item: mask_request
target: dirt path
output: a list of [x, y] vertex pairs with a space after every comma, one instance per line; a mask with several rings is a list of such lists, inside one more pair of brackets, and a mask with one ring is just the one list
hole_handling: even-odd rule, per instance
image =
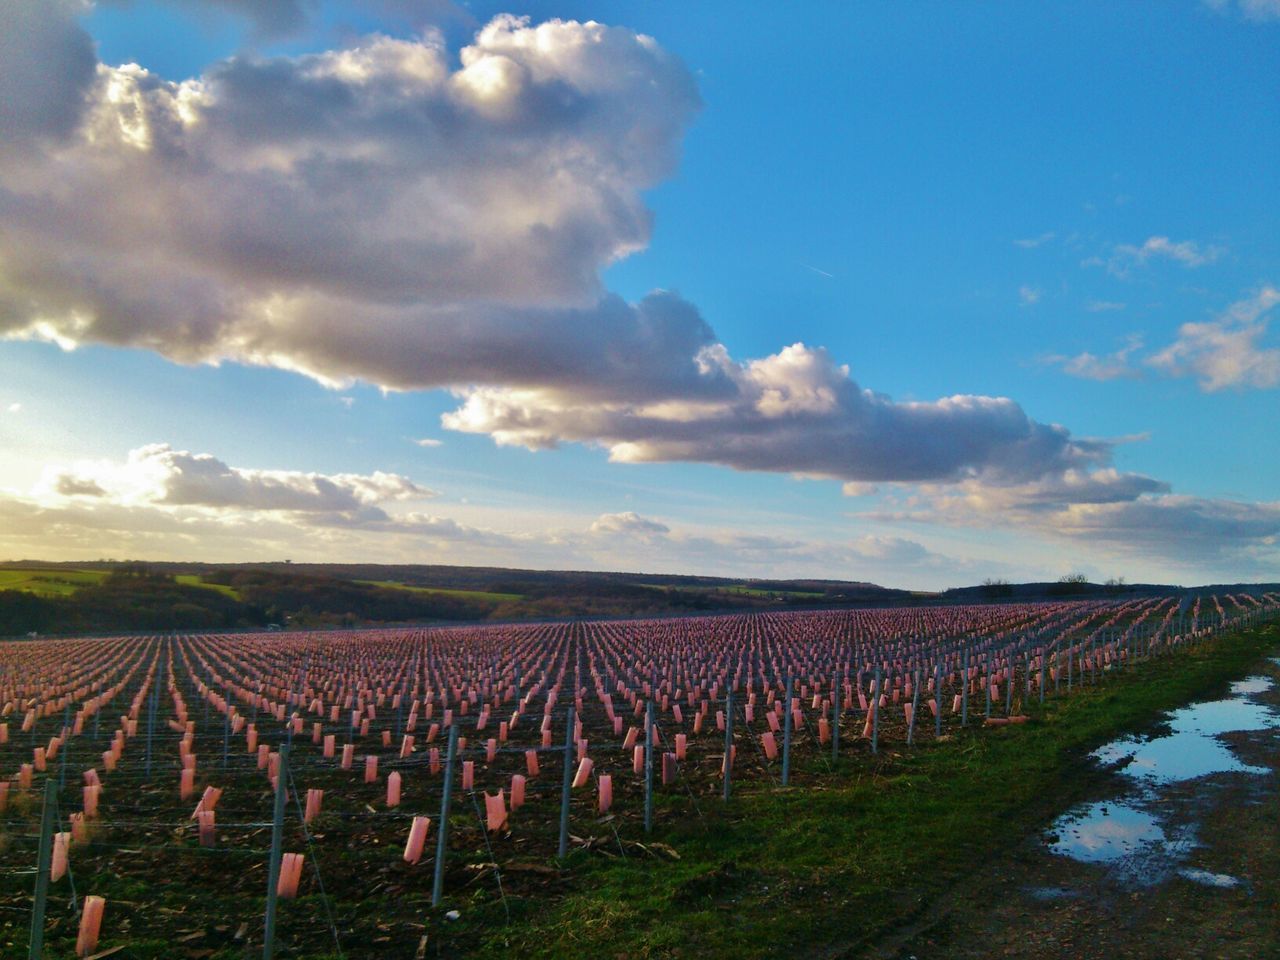
[[1078, 805], [1045, 830], [993, 852], [990, 868], [942, 899], [912, 926], [883, 941], [869, 956], [899, 960], [959, 960], [963, 958], [1131, 958], [1137, 960], [1280, 958], [1280, 662], [1271, 661], [1255, 675], [1266, 679], [1238, 685], [1232, 697], [1174, 713], [1171, 722], [1132, 742], [1119, 742], [1104, 758], [1120, 761], [1121, 770], [1103, 780], [1090, 803]]

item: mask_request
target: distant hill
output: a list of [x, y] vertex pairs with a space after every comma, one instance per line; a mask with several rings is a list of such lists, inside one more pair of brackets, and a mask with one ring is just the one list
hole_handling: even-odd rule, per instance
[[384, 623], [653, 616], [745, 610], [918, 602], [921, 595], [862, 582], [823, 580], [760, 580], [622, 572], [552, 571], [435, 565], [265, 563], [247, 564], [75, 562], [55, 563], [20, 561], [0, 564], [0, 635], [221, 628], [349, 626]]
[[1051, 599], [1127, 596], [1175, 596], [1190, 592], [1251, 593], [1280, 590], [1279, 584], [1233, 584], [1188, 588], [1157, 584], [1093, 584], [1081, 578], [1049, 583], [988, 583], [935, 593], [901, 590], [870, 583], [823, 579], [771, 580], [629, 572], [559, 571], [440, 565], [326, 564], [277, 562], [242, 564], [0, 561], [0, 635], [260, 628], [303, 628], [376, 624], [654, 616], [771, 609], [1029, 601]]
[[1050, 582], [1008, 583], [992, 583], [948, 589], [939, 594], [939, 598], [947, 602], [970, 603], [1003, 600], [1029, 601], [1049, 599], [1128, 596], [1141, 597], [1180, 596], [1187, 594], [1259, 594], [1280, 590], [1280, 583], [1252, 583], [1220, 584], [1186, 587], [1175, 585], [1139, 583], [1102, 584], [1077, 581], [1054, 581]]

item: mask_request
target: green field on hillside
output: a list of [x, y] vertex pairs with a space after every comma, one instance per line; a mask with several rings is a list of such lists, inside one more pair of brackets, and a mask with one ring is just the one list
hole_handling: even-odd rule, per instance
[[[101, 584], [110, 574], [110, 570], [88, 570], [68, 568], [0, 568], [0, 590], [18, 590], [46, 597], [68, 597], [83, 587]], [[230, 586], [205, 582], [199, 575], [181, 574], [174, 577], [176, 583], [212, 590], [234, 599], [240, 599], [239, 592]]]
[[646, 583], [637, 583], [636, 586], [663, 592], [670, 592], [676, 590], [694, 593], [711, 594], [728, 594], [764, 598], [776, 597], [827, 598], [827, 594], [814, 591], [763, 589], [742, 584], [734, 584], [707, 586], [697, 585], [690, 586], [682, 585], [675, 587], [667, 585]]
[[524, 599], [522, 594], [457, 589], [426, 587], [404, 584], [396, 581], [378, 580], [361, 580], [357, 582], [384, 588], [397, 589], [428, 595], [449, 596], [461, 599], [469, 599], [494, 602], [494, 603], [517, 601]]
[[107, 571], [89, 570], [32, 568], [0, 568], [0, 590], [18, 590], [48, 597], [58, 597], [69, 596], [82, 587], [99, 583], [109, 575]]
[[179, 584], [210, 589], [237, 600], [241, 599], [240, 593], [233, 587], [222, 584], [205, 582], [200, 575], [179, 574], [174, 578]]

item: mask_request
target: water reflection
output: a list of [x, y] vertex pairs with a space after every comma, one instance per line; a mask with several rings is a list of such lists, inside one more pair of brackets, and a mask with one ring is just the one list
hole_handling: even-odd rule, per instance
[[1131, 755], [1133, 760], [1123, 769], [1129, 775], [1164, 782], [1192, 779], [1217, 773], [1238, 772], [1265, 774], [1267, 769], [1248, 765], [1239, 760], [1218, 737], [1225, 733], [1254, 731], [1280, 727], [1280, 715], [1265, 705], [1246, 700], [1249, 695], [1264, 692], [1273, 685], [1268, 677], [1251, 677], [1232, 685], [1233, 698], [1189, 705], [1172, 713], [1168, 721], [1169, 734], [1149, 738], [1125, 737], [1108, 744], [1093, 754], [1101, 761], [1109, 763]]
[[1109, 862], [1131, 855], [1145, 847], [1166, 846], [1167, 839], [1164, 831], [1154, 817], [1134, 807], [1112, 801], [1093, 803], [1079, 812], [1065, 816], [1054, 826], [1059, 838], [1050, 846], [1053, 852], [1087, 862]]
[[1241, 885], [1241, 879], [1229, 875], [1216, 873], [1196, 868], [1183, 868], [1178, 871], [1179, 875], [1194, 882], [1213, 887], [1222, 888], [1232, 888]]
[[1176, 830], [1145, 808], [1159, 801], [1160, 786], [1220, 773], [1268, 774], [1269, 769], [1244, 764], [1220, 738], [1225, 733], [1280, 729], [1280, 713], [1249, 698], [1273, 688], [1273, 679], [1257, 675], [1233, 683], [1230, 698], [1189, 705], [1170, 714], [1163, 733], [1150, 737], [1123, 737], [1095, 751], [1094, 756], [1106, 764], [1130, 758], [1123, 769], [1136, 788], [1124, 801], [1108, 800], [1073, 809], [1059, 818], [1053, 826], [1052, 852], [1088, 863], [1102, 864], [1121, 879], [1144, 886], [1160, 882], [1176, 873], [1193, 882], [1226, 889], [1242, 882], [1231, 876], [1179, 865], [1194, 847], [1194, 823]]

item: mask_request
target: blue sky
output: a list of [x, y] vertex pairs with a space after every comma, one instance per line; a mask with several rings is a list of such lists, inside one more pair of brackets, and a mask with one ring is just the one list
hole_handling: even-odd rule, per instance
[[1274, 94], [1280, 7], [1270, 2], [1143, 4], [809, 4], [787, 9], [705, 3], [360, 4], [178, 0], [85, 4], [19, 2], [5, 35], [29, 54], [0, 69], [0, 95], [32, 107], [0, 131], [0, 281], [1, 555], [38, 558], [382, 560], [849, 578], [920, 587], [1085, 573], [1185, 583], [1280, 578], [1276, 388], [1280, 188], [1280, 106]]

